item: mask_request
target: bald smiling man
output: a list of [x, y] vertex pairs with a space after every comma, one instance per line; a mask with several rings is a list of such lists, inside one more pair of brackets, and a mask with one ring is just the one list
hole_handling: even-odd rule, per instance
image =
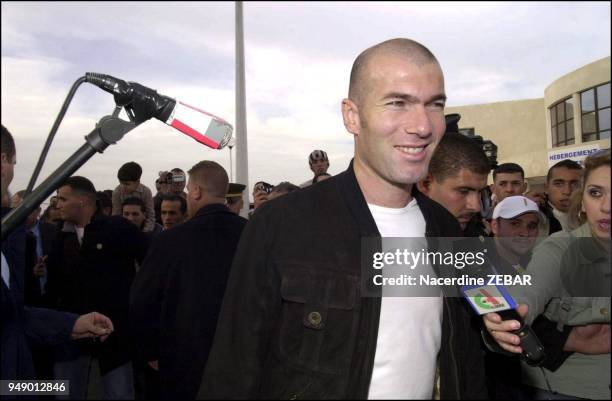
[[460, 225], [450, 212], [417, 191], [414, 184], [426, 176], [430, 159], [445, 130], [445, 93], [442, 69], [433, 54], [421, 44], [408, 39], [393, 39], [367, 49], [356, 58], [351, 73], [348, 99], [342, 100], [342, 113], [345, 127], [354, 140], [354, 158], [346, 171], [322, 182], [263, 204], [246, 227], [237, 250], [220, 315], [214, 342], [199, 395], [204, 398], [419, 399], [433, 398], [439, 369], [439, 393], [442, 398], [486, 398], [483, 362], [479, 334], [472, 330], [467, 309], [458, 298], [428, 297], [380, 297], [362, 296], [361, 245], [362, 238], [367, 236], [390, 237], [461, 236]]

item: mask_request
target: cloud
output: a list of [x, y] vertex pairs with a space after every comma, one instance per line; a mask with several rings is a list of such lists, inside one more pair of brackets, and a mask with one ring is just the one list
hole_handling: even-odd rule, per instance
[[[306, 159], [311, 150], [321, 148], [328, 152], [334, 174], [344, 170], [353, 152], [352, 138], [343, 127], [339, 104], [347, 92], [350, 69], [355, 57], [367, 47], [393, 37], [409, 37], [422, 42], [436, 54], [445, 72], [449, 106], [543, 97], [544, 88], [562, 75], [610, 54], [610, 4], [593, 2], [513, 3], [450, 2], [432, 3], [410, 2], [245, 2], [244, 6], [248, 135], [250, 183], [263, 179], [273, 183], [288, 180], [298, 183], [311, 177]], [[19, 151], [14, 190], [25, 185], [47, 135], [72, 83], [87, 71], [101, 72], [139, 83], [235, 122], [234, 3], [148, 2], [2, 2], [2, 121], [15, 135]], [[122, 163], [133, 159], [144, 165], [143, 181], [151, 187], [158, 171], [178, 166], [185, 169], [206, 158], [220, 162], [229, 172], [229, 150], [213, 151], [157, 121], [149, 121], [128, 134], [118, 145], [109, 147], [104, 154], [94, 156], [78, 173], [91, 176], [101, 189], [116, 186], [116, 171]], [[48, 174], [83, 143], [83, 138], [103, 115], [111, 113], [114, 103], [110, 95], [90, 85], [81, 86], [58, 133], [41, 178]]]

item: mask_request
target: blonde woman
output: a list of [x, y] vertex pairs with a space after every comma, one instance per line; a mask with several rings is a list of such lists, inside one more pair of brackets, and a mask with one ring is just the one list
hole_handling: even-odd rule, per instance
[[[520, 305], [518, 311], [529, 324], [540, 314], [557, 323], [560, 330], [565, 325], [574, 327], [563, 349], [568, 352], [568, 357], [560, 367], [553, 372], [540, 368], [523, 365], [523, 382], [527, 397], [534, 399], [577, 399], [581, 398], [598, 399], [610, 399], [610, 175], [610, 149], [591, 154], [585, 162], [584, 187], [574, 199], [573, 215], [571, 219], [577, 227], [572, 232], [557, 232], [541, 243], [534, 251], [534, 255], [527, 268], [527, 273], [531, 274], [533, 285], [510, 289], [512, 294]], [[487, 329], [501, 347], [507, 351], [521, 353], [519, 337], [509, 332], [517, 328], [516, 321], [501, 321], [499, 315], [490, 313], [484, 319]]]

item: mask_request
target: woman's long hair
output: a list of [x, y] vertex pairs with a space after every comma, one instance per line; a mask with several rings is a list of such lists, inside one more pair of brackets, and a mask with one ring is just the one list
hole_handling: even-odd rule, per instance
[[610, 149], [602, 150], [593, 153], [586, 158], [584, 165], [585, 167], [583, 179], [583, 184], [581, 188], [573, 192], [570, 203], [570, 208], [568, 213], [570, 228], [574, 229], [587, 222], [587, 216], [582, 210], [582, 204], [586, 183], [590, 174], [596, 169], [606, 165], [610, 168], [611, 162], [611, 156]]

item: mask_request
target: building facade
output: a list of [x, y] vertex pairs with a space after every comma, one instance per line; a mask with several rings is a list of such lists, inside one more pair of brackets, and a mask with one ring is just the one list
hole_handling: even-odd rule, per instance
[[447, 107], [446, 113], [460, 113], [459, 129], [463, 131], [470, 131], [494, 142], [498, 147], [497, 157], [498, 163], [513, 162], [522, 166], [530, 184], [535, 185], [542, 183], [550, 166], [564, 159], [581, 161], [593, 151], [610, 148], [610, 86], [611, 76], [610, 56], [582, 67], [559, 78], [545, 88], [543, 98], [454, 107]]

